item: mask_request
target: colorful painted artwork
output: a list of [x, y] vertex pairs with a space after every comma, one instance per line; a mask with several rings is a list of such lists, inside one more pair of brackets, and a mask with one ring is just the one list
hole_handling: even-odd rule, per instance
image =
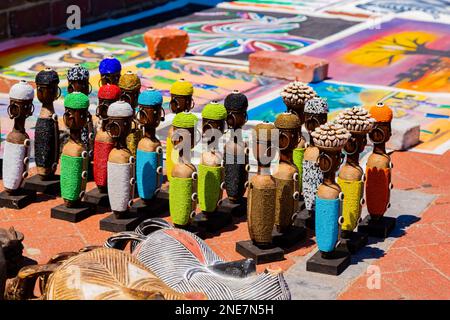
[[294, 13], [311, 12], [315, 12], [323, 10], [335, 4], [345, 2], [341, 0], [311, 0], [307, 1], [301, 0], [236, 0], [238, 1], [222, 2], [217, 7], [224, 8], [242, 10], [261, 10], [275, 12], [289, 12]]
[[[295, 15], [291, 14], [255, 12], [219, 9], [216, 8], [195, 13], [189, 16], [175, 19], [156, 26], [154, 28], [166, 27], [177, 28], [188, 32], [190, 41], [187, 53], [191, 55], [240, 60], [246, 61], [250, 53], [261, 50], [290, 52], [298, 50], [328, 36], [352, 26], [358, 22], [336, 19], [331, 19], [307, 16], [300, 14]], [[143, 35], [149, 29], [147, 28], [104, 40], [113, 43], [121, 43], [144, 48]]]
[[351, 1], [350, 3], [346, 4], [339, 3], [334, 6], [329, 7], [324, 10], [325, 12], [335, 14], [355, 16], [363, 16], [367, 17], [372, 16], [380, 16], [388, 14], [393, 14], [399, 17], [403, 17], [413, 19], [422, 19], [443, 22], [450, 21], [450, 8], [448, 0], [360, 0], [358, 1]]
[[[442, 153], [450, 148], [448, 141], [450, 141], [450, 97], [446, 96], [440, 97], [406, 91], [396, 90], [390, 90], [383, 88], [350, 85], [329, 81], [325, 81], [317, 84], [311, 84], [318, 95], [327, 99], [330, 111], [328, 120], [332, 120], [342, 109], [355, 106], [362, 106], [369, 107], [374, 105], [378, 102], [383, 102], [393, 108], [395, 118], [413, 121], [420, 123], [421, 127], [420, 145], [416, 146], [414, 150], [423, 152], [436, 153]], [[278, 92], [273, 92], [272, 97], [277, 96], [277, 98], [269, 99], [257, 106], [251, 109], [248, 114], [250, 120], [274, 121], [278, 113], [284, 112], [286, 108]]]
[[450, 92], [449, 78], [450, 74], [450, 26], [445, 24], [401, 19], [395, 18], [382, 24], [378, 29], [366, 29], [327, 44], [319, 48], [309, 51], [308, 55], [327, 59], [330, 63], [329, 76], [334, 80], [356, 83], [383, 85], [412, 90], [428, 92]]
[[90, 70], [96, 70], [100, 61], [106, 56], [113, 55], [123, 63], [136, 59], [141, 59], [147, 56], [147, 52], [140, 50], [132, 50], [118, 46], [112, 46], [107, 44], [89, 43], [79, 43], [66, 40], [52, 39], [0, 52], [0, 76], [11, 79], [24, 79], [34, 81], [35, 75], [41, 70], [47, 67], [52, 68], [58, 72], [63, 81], [68, 68], [78, 63]]

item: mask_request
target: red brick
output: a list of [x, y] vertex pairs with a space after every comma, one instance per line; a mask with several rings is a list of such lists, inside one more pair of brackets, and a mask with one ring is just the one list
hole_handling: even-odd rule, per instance
[[0, 10], [7, 9], [11, 9], [15, 7], [18, 7], [26, 3], [28, 1], [26, 0], [1, 0], [0, 3]]
[[168, 28], [164, 28], [162, 29], [154, 29], [147, 31], [144, 35], [144, 40], [147, 46], [147, 49], [150, 57], [155, 60], [163, 60], [175, 58], [184, 56], [189, 43], [189, 37], [187, 32], [178, 29]]
[[393, 244], [393, 248], [407, 247], [411, 247], [420, 245], [433, 244], [445, 243], [449, 242], [449, 237], [443, 232], [436, 227], [430, 224], [415, 224], [406, 230], [406, 233]]
[[123, 8], [123, 2], [117, 0], [113, 1], [97, 0], [91, 0], [91, 11], [93, 16], [102, 16], [111, 15], [112, 11], [119, 10]]
[[430, 223], [447, 222], [449, 221], [450, 213], [450, 203], [446, 204], [434, 204], [425, 211], [422, 216], [421, 223]]
[[387, 273], [406, 271], [430, 268], [430, 265], [425, 262], [411, 251], [406, 248], [399, 248], [397, 249], [393, 248], [386, 253], [386, 255], [379, 259], [375, 264], [379, 267], [382, 274]]
[[318, 58], [301, 55], [293, 55], [288, 53], [271, 51], [259, 51], [249, 55], [249, 67], [250, 73], [292, 80], [297, 80], [305, 82], [318, 82], [323, 80], [327, 77], [328, 71], [328, 61]]
[[439, 244], [418, 246], [411, 248], [412, 251], [423, 259], [428, 263], [448, 277], [450, 277], [450, 243], [443, 243]]
[[22, 9], [18, 9], [9, 13], [10, 32], [12, 37], [26, 35], [35, 34], [40, 33], [40, 34], [44, 33], [49, 29], [50, 25], [50, 3], [43, 3], [33, 6]]
[[52, 8], [51, 6], [52, 14], [52, 21], [51, 25], [55, 28], [60, 27], [65, 27], [67, 20], [69, 16], [66, 11], [68, 7], [72, 5], [76, 5], [80, 7], [81, 20], [82, 26], [84, 21], [89, 17], [90, 11], [90, 0], [63, 0], [56, 2], [52, 3]]
[[341, 294], [338, 298], [340, 300], [393, 300], [398, 300], [406, 298], [402, 294], [395, 289], [395, 287], [390, 284], [381, 277], [381, 286], [378, 290], [377, 288], [370, 289], [366, 286], [356, 286], [352, 285], [348, 290]]
[[8, 37], [8, 19], [6, 11], [5, 13], [0, 13], [0, 39], [3, 39]]

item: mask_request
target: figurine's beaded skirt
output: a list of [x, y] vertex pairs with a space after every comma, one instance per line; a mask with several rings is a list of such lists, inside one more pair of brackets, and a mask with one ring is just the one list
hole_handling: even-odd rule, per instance
[[60, 160], [60, 174], [61, 196], [64, 200], [73, 201], [80, 199], [80, 195], [82, 183], [83, 159], [82, 157], [75, 157], [62, 154]]
[[107, 168], [108, 158], [109, 154], [114, 147], [114, 143], [110, 142], [94, 141], [94, 155], [93, 170], [94, 180], [97, 186], [102, 187], [107, 187]]
[[299, 189], [298, 189], [301, 194], [302, 190], [302, 178], [301, 178], [303, 174], [303, 163], [305, 148], [297, 148], [293, 150], [293, 161], [296, 166], [298, 170], [299, 177], [300, 177], [298, 181], [299, 185]]
[[132, 166], [128, 163], [115, 163], [108, 161], [107, 167], [108, 179], [108, 193], [110, 204], [112, 211], [123, 212], [127, 211], [129, 201], [131, 200], [130, 196], [131, 192], [131, 185], [130, 181], [132, 176]]
[[318, 246], [319, 250], [323, 252], [332, 252], [337, 244], [339, 235], [339, 225], [338, 220], [341, 213], [341, 202], [339, 198], [335, 199], [322, 199], [316, 196], [315, 219], [315, 227], [316, 239]]
[[50, 118], [38, 118], [36, 122], [35, 131], [35, 143], [34, 141], [35, 149], [35, 160], [36, 166], [44, 168], [52, 169], [55, 163], [57, 164], [59, 156], [59, 150], [56, 149], [59, 143], [59, 138], [58, 123], [54, 119]]
[[226, 163], [224, 166], [224, 173], [225, 187], [227, 194], [229, 198], [239, 199], [243, 197], [245, 193], [246, 189], [245, 188], [245, 184], [248, 179], [248, 174], [245, 168], [247, 164], [230, 164]]
[[275, 224], [279, 230], [284, 230], [289, 227], [292, 223], [292, 217], [296, 208], [295, 207], [295, 201], [293, 197], [295, 191], [294, 180], [289, 180], [279, 179], [275, 178], [277, 188], [276, 195], [275, 221]]
[[4, 187], [10, 190], [17, 190], [21, 185], [23, 181], [24, 165], [24, 159], [28, 156], [27, 152], [27, 148], [22, 144], [17, 144], [5, 141], [4, 148], [2, 172], [3, 170], [3, 183]]
[[317, 163], [312, 161], [304, 160], [303, 165], [302, 184], [304, 200], [305, 202], [305, 206], [307, 210], [314, 210], [315, 198], [319, 186], [323, 180], [323, 174], [319, 167]]
[[153, 198], [157, 189], [161, 187], [163, 176], [163, 174], [158, 174], [156, 169], [160, 166], [162, 167], [162, 153], [144, 151], [137, 149], [136, 166], [136, 179], [139, 197], [142, 199], [148, 199], [148, 200]]
[[218, 166], [218, 167], [207, 166], [199, 163], [198, 170], [198, 191], [199, 207], [202, 211], [207, 212], [214, 212], [217, 207], [217, 203], [221, 197], [221, 193], [222, 167]]
[[348, 231], [352, 231], [356, 228], [359, 219], [361, 215], [361, 200], [363, 196], [364, 185], [364, 181], [353, 181], [342, 179], [338, 177], [337, 181], [344, 195], [344, 199], [342, 205], [342, 215], [344, 219], [344, 223], [342, 225], [342, 230]]
[[170, 181], [169, 192], [169, 201], [170, 215], [173, 223], [182, 226], [187, 225], [190, 219], [190, 215], [193, 209], [191, 196], [193, 192], [194, 180], [191, 178], [186, 178], [172, 177]]
[[142, 137], [142, 131], [138, 129], [132, 129], [129, 135], [127, 136], [126, 141], [127, 147], [133, 156], [136, 156], [136, 153], [138, 144]]
[[366, 186], [365, 190], [367, 206], [368, 211], [371, 217], [375, 218], [379, 218], [383, 216], [387, 209], [390, 199], [390, 188], [389, 188], [391, 180], [391, 169], [387, 168], [381, 169], [368, 167], [366, 170]]

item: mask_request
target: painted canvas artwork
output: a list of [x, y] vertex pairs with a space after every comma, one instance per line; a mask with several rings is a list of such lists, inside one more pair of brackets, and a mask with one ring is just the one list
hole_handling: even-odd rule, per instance
[[392, 86], [405, 89], [429, 92], [450, 92], [449, 78], [450, 74], [450, 26], [445, 24], [401, 19], [395, 18], [382, 24], [378, 29], [367, 29], [334, 41], [314, 50], [309, 51], [307, 55], [328, 59], [330, 63], [329, 76], [334, 80], [358, 83]]
[[[261, 50], [292, 52], [305, 47], [317, 41], [356, 24], [357, 22], [338, 19], [332, 19], [313, 17], [301, 14], [290, 14], [243, 11], [214, 8], [196, 13], [189, 16], [175, 19], [155, 26], [155, 28], [165, 27], [178, 28], [189, 33], [190, 41], [187, 53], [191, 55], [240, 60], [246, 61], [250, 53]], [[112, 43], [120, 43], [145, 48], [142, 34], [149, 29], [142, 29], [105, 40]]]
[[236, 0], [238, 1], [223, 2], [218, 5], [218, 7], [223, 8], [227, 8], [245, 10], [264, 10], [276, 12], [276, 11], [283, 12], [293, 12], [297, 13], [306, 12], [315, 12], [323, 10], [335, 4], [344, 2], [346, 1], [332, 0], [311, 0], [307, 1], [301, 0]]
[[[370, 107], [381, 101], [393, 108], [395, 118], [413, 121], [420, 123], [421, 127], [421, 133], [420, 137], [421, 143], [414, 150], [423, 152], [438, 153], [442, 153], [449, 149], [448, 141], [450, 140], [450, 100], [429, 95], [399, 90], [389, 90], [384, 88], [350, 85], [330, 81], [327, 81], [311, 85], [318, 95], [327, 99], [329, 107], [329, 120], [332, 120], [342, 109], [357, 106], [361, 106]], [[278, 113], [285, 112], [286, 108], [280, 96], [276, 98], [267, 100], [249, 110], [249, 120], [274, 121]]]

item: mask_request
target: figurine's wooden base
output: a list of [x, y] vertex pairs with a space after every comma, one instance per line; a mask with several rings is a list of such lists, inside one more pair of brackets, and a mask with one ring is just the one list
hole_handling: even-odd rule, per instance
[[239, 217], [245, 216], [247, 212], [247, 198], [243, 197], [241, 201], [237, 203], [232, 202], [227, 198], [223, 199], [223, 200], [219, 208], [219, 211], [225, 212], [229, 212], [232, 216]]
[[343, 272], [350, 264], [351, 258], [349, 251], [342, 247], [338, 246], [333, 252], [327, 253], [327, 257], [324, 257], [322, 252], [318, 251], [307, 261], [306, 266], [307, 271], [337, 276]]
[[220, 208], [217, 211], [210, 213], [201, 212], [195, 216], [193, 223], [199, 230], [209, 232], [215, 232], [224, 228], [232, 223], [232, 214], [228, 211], [221, 211]]
[[289, 248], [295, 245], [305, 238], [306, 234], [306, 230], [305, 227], [293, 226], [292, 226], [285, 232], [281, 233], [274, 228], [273, 232], [272, 233], [273, 241], [274, 245], [278, 246], [282, 248]]
[[102, 207], [106, 208], [110, 208], [109, 198], [108, 193], [101, 192], [98, 188], [95, 188], [85, 193], [84, 197], [84, 201], [93, 205]]
[[43, 180], [40, 175], [36, 174], [25, 180], [24, 189], [49, 195], [54, 196], [60, 196], [60, 175], [54, 175], [50, 178]]
[[280, 248], [275, 246], [266, 248], [260, 248], [255, 245], [251, 239], [246, 241], [241, 241], [236, 243], [236, 252], [247, 258], [250, 258], [254, 260], [256, 264], [268, 263], [270, 262], [279, 261], [284, 259], [284, 251]]
[[0, 193], [0, 207], [15, 209], [21, 209], [32, 203], [36, 198], [36, 192], [31, 190], [19, 189], [14, 194], [10, 194], [5, 191]]
[[356, 253], [358, 251], [366, 246], [368, 242], [368, 235], [365, 233], [349, 231], [341, 231], [340, 247], [341, 246], [345, 248], [352, 254]]
[[126, 212], [128, 213], [123, 213], [123, 217], [118, 218], [114, 213], [105, 218], [100, 221], [100, 230], [115, 232], [130, 231], [134, 231], [139, 224], [144, 220], [144, 216], [139, 214], [135, 212]]
[[302, 226], [307, 228], [311, 230], [315, 230], [315, 219], [313, 211], [309, 211], [305, 209], [302, 209], [302, 210], [298, 212], [294, 222], [295, 227], [296, 226]]
[[70, 208], [63, 204], [55, 207], [51, 209], [51, 218], [63, 220], [71, 222], [78, 222], [83, 220], [87, 218], [91, 215], [93, 211], [95, 211], [93, 207], [89, 204], [82, 201], [77, 208]]
[[365, 233], [372, 237], [383, 238], [387, 238], [392, 230], [395, 228], [396, 223], [396, 219], [392, 217], [382, 217], [377, 220], [371, 219], [370, 216], [366, 216], [363, 220], [358, 227], [358, 232]]
[[162, 198], [158, 196], [159, 194], [153, 199], [144, 201], [145, 200], [140, 199], [135, 202], [130, 209], [130, 212], [138, 213], [145, 216], [147, 218], [155, 217], [160, 216], [169, 212], [169, 202], [167, 198], [166, 200], [162, 194]]

